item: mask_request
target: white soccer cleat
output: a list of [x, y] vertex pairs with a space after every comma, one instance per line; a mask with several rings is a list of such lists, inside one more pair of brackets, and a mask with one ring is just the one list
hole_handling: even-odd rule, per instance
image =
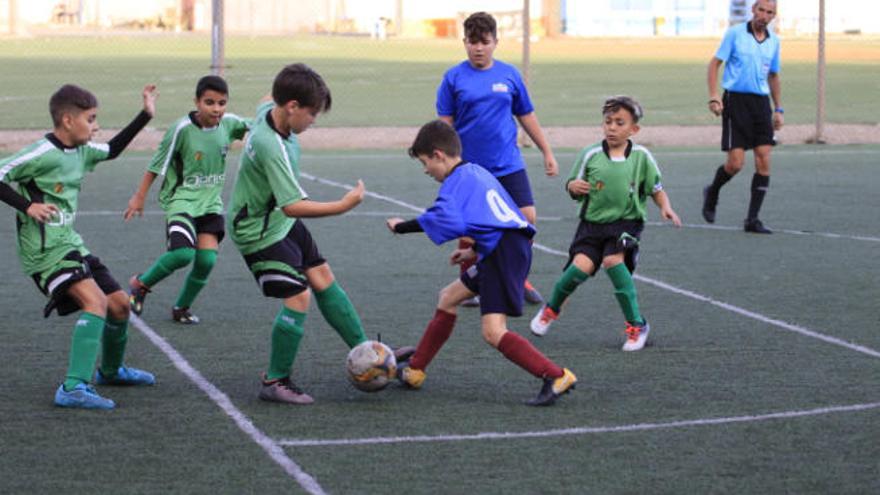
[[553, 321], [554, 321], [558, 318], [558, 314], [545, 304], [537, 313], [531, 321], [530, 328], [533, 334], [537, 336], [544, 336], [548, 331]]
[[650, 327], [646, 320], [640, 325], [633, 325], [627, 322], [625, 331], [627, 339], [622, 348], [623, 351], [636, 351], [640, 350], [644, 347], [650, 331]]

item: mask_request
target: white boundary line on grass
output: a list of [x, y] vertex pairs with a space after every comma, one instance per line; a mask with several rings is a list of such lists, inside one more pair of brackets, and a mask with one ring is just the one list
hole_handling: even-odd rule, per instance
[[750, 415], [703, 419], [674, 421], [662, 423], [644, 423], [614, 426], [579, 427], [538, 431], [514, 432], [484, 432], [473, 434], [403, 436], [397, 437], [376, 437], [353, 439], [281, 439], [276, 442], [283, 447], [312, 447], [366, 445], [407, 443], [449, 442], [479, 440], [503, 440], [527, 438], [540, 438], [607, 433], [619, 433], [713, 425], [744, 423], [805, 417], [839, 413], [864, 411], [880, 408], [880, 402], [841, 406], [833, 406], [808, 410], [788, 411], [758, 415]]
[[[822, 237], [836, 239], [845, 239], [880, 243], [880, 237], [829, 233], [825, 232], [782, 229], [776, 229], [775, 232], [794, 235]], [[743, 228], [736, 226], [731, 226], [696, 224], [682, 224], [686, 228], [728, 231], [739, 231]], [[343, 214], [349, 216], [360, 216], [385, 217], [398, 214], [397, 212], [367, 211], [358, 211], [354, 210]], [[76, 216], [117, 216], [122, 217], [122, 212], [110, 210], [79, 211]], [[545, 222], [555, 222], [569, 220], [563, 217], [547, 217], [539, 216], [537, 220]], [[162, 210], [145, 210], [143, 216], [161, 216], [165, 214]], [[365, 193], [375, 198], [396, 203], [395, 199], [375, 193]], [[646, 222], [649, 226], [672, 227], [668, 222]], [[409, 209], [414, 208], [410, 205], [402, 204]], [[307, 178], [312, 179], [311, 175]], [[330, 184], [338, 187], [336, 184]]]
[[[634, 274], [633, 278], [657, 287], [701, 302], [705, 302], [740, 315], [766, 323], [788, 331], [796, 333], [825, 342], [875, 357], [880, 358], [880, 351], [863, 346], [855, 344], [802, 327], [762, 315], [731, 304], [716, 300], [708, 296], [674, 286], [658, 280]], [[364, 195], [390, 202], [417, 212], [424, 212], [423, 208], [383, 195], [366, 191]], [[301, 177], [324, 184], [350, 190], [352, 186], [326, 179], [316, 177], [309, 174], [301, 173]], [[550, 248], [539, 243], [534, 243], [533, 247], [538, 250], [561, 257], [567, 257], [568, 253]]]
[[141, 318], [132, 314], [129, 321], [140, 331], [160, 350], [165, 354], [176, 368], [188, 378], [200, 389], [232, 419], [236, 425], [266, 452], [273, 461], [277, 464], [307, 492], [316, 495], [322, 495], [326, 493], [315, 479], [304, 471], [297, 463], [290, 458], [279, 444], [255, 426], [253, 422], [240, 410], [233, 403], [229, 397], [209, 381], [196, 369], [167, 341], [146, 324]]

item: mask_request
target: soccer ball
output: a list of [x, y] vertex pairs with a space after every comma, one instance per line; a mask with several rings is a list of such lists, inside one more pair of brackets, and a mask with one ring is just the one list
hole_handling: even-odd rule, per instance
[[350, 382], [359, 390], [366, 392], [374, 392], [384, 389], [396, 376], [397, 364], [393, 351], [386, 345], [377, 341], [366, 341], [352, 348], [347, 357], [347, 372]]

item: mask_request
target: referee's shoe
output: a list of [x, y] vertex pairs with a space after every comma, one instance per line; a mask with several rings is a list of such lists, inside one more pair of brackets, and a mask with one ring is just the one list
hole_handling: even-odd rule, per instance
[[764, 226], [761, 221], [756, 218], [754, 219], [746, 219], [744, 222], [744, 231], [749, 233], [766, 234], [772, 234], [772, 231]]

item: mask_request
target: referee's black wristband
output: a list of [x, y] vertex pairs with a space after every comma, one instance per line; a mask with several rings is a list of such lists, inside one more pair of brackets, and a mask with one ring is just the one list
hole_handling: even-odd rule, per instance
[[424, 230], [416, 218], [411, 220], [404, 221], [397, 224], [394, 228], [394, 232], [398, 234], [402, 234], [418, 232], [423, 232]]

